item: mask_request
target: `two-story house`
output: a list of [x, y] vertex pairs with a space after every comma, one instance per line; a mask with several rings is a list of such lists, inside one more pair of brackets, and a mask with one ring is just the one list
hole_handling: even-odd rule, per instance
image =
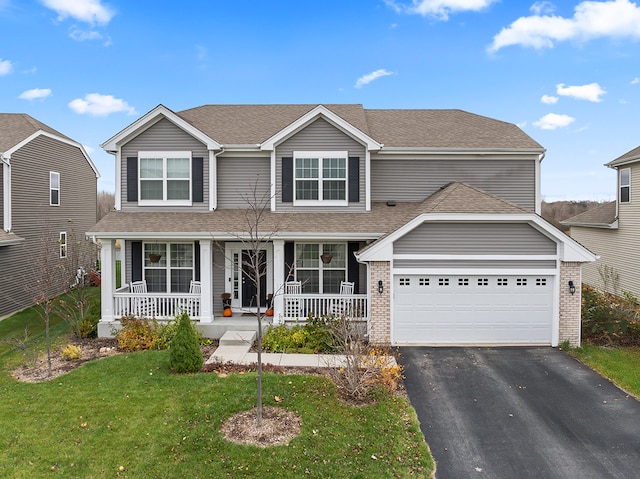
[[[32, 283], [38, 280], [37, 273], [38, 266], [34, 262], [43, 260], [42, 254], [48, 255], [52, 266], [68, 260], [73, 251], [72, 232], [80, 239], [84, 239], [84, 234], [96, 221], [98, 171], [82, 145], [50, 127], [26, 114], [0, 114], [0, 317], [32, 305], [34, 300]], [[52, 293], [61, 292], [61, 286]]]
[[[351, 318], [365, 322], [372, 342], [392, 344], [556, 344], [566, 339], [577, 345], [580, 339], [580, 293], [569, 286], [581, 283], [581, 263], [595, 260], [593, 254], [540, 218], [540, 166], [545, 149], [514, 125], [458, 110], [378, 110], [349, 105], [207, 105], [175, 113], [161, 104], [102, 144], [115, 158], [117, 179], [116, 208], [90, 231], [102, 244], [102, 317], [98, 332], [108, 336], [124, 314], [145, 313], [167, 320], [180, 308], [188, 308], [204, 333], [216, 337], [227, 327], [240, 326], [244, 313], [255, 311], [255, 292], [246, 258], [246, 240], [254, 229], [246, 218], [254, 197], [265, 199], [267, 207], [258, 228], [270, 235], [264, 245], [263, 292], [273, 294], [274, 323], [295, 321], [308, 315], [334, 312], [347, 304]], [[123, 244], [122, 288], [115, 290], [114, 241]], [[222, 292], [230, 294], [233, 318], [223, 318]]]
[[598, 261], [584, 266], [584, 283], [620, 296], [624, 290], [630, 292], [636, 297], [640, 297], [640, 203], [632, 192], [640, 192], [640, 146], [604, 165], [617, 170], [617, 199], [563, 221], [562, 223], [570, 226], [570, 235], [599, 256]]

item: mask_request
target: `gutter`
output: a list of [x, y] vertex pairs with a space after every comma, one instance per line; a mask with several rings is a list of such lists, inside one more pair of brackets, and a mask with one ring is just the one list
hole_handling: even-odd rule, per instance
[[10, 156], [6, 156], [4, 152], [0, 156], [2, 162], [4, 171], [3, 176], [3, 229], [7, 232], [11, 232], [12, 225], [11, 218], [11, 169]]

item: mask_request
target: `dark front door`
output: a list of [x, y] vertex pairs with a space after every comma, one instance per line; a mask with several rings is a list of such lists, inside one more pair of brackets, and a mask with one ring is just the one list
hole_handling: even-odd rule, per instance
[[266, 280], [266, 272], [267, 268], [266, 259], [266, 250], [260, 250], [257, 258], [252, 258], [253, 251], [247, 250], [242, 250], [242, 307], [256, 307], [256, 294], [257, 290], [256, 279], [254, 272], [257, 268], [260, 272], [260, 306], [266, 306], [266, 291], [267, 287]]

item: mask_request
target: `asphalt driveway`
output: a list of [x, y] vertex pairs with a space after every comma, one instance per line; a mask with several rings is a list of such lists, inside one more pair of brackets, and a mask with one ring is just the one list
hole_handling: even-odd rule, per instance
[[529, 479], [617, 478], [627, 479], [640, 477], [640, 403], [591, 370], [561, 351], [551, 348], [456, 348], [402, 347], [400, 361], [405, 367], [405, 384], [410, 399], [417, 412], [425, 438], [437, 463], [436, 479]]

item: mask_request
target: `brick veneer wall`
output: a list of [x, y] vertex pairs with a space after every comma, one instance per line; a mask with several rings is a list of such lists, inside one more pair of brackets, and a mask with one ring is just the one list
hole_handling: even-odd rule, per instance
[[[559, 308], [559, 342], [561, 343], [567, 339], [573, 347], [580, 346], [581, 332], [581, 263], [569, 262], [562, 262], [560, 269], [559, 299], [560, 303]], [[570, 295], [568, 283], [571, 279], [577, 289], [574, 295]]]
[[[389, 345], [391, 329], [390, 320], [390, 295], [391, 291], [390, 276], [390, 262], [384, 261], [374, 261], [370, 263], [370, 279], [369, 277], [371, 305], [370, 306], [370, 320], [369, 339], [372, 344]], [[382, 280], [384, 290], [381, 295], [378, 291], [378, 281]]]

